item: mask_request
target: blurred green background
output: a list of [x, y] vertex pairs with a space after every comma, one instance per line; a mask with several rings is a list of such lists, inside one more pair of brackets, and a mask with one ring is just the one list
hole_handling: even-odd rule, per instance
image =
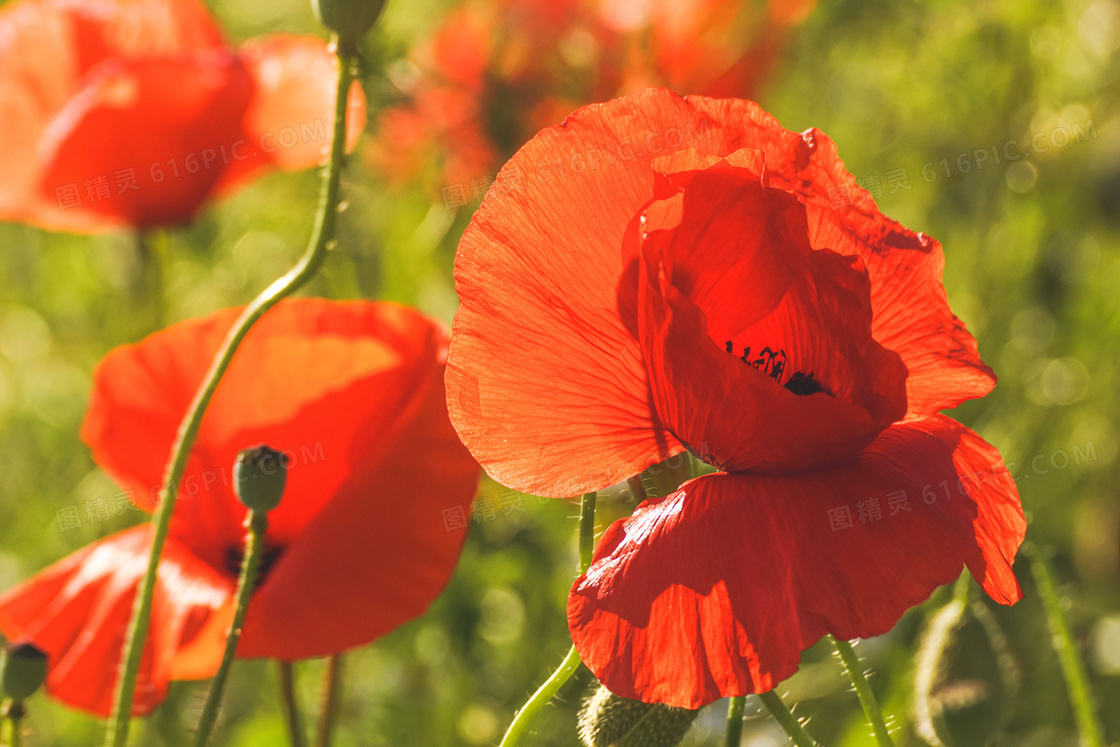
[[[1034, 541], [1049, 547], [1075, 639], [1084, 655], [1110, 743], [1120, 740], [1120, 182], [1120, 3], [1108, 0], [866, 1], [822, 2], [793, 30], [754, 96], [790, 130], [818, 126], [835, 140], [850, 169], [888, 215], [944, 243], [949, 301], [980, 342], [981, 353], [1001, 377], [994, 393], [953, 413], [999, 447], [1017, 477]], [[152, 233], [156, 265], [144, 264], [131, 235], [71, 236], [0, 224], [0, 589], [5, 589], [90, 541], [123, 528], [129, 516], [60, 531], [56, 512], [117, 491], [77, 439], [94, 365], [112, 347], [138, 339], [164, 324], [249, 300], [296, 259], [310, 230], [318, 176], [274, 174], [208, 209], [189, 227]], [[576, 505], [514, 495], [486, 481], [466, 550], [453, 581], [428, 615], [346, 658], [347, 684], [337, 744], [406, 747], [495, 744], [516, 709], [561, 659], [569, 644], [563, 607], [575, 566]], [[456, 242], [478, 200], [448, 208], [443, 154], [457, 143], [435, 143], [406, 178], [382, 174], [377, 155], [378, 107], [408, 105], [410, 77], [423, 73], [414, 54], [450, 5], [438, 0], [390, 1], [386, 18], [364, 47], [370, 130], [346, 172], [339, 245], [307, 292], [339, 298], [385, 298], [405, 302], [449, 321], [456, 305], [451, 273]], [[1027, 562], [1016, 566], [1028, 598], [1010, 610], [989, 605], [1021, 677], [1000, 744], [1050, 747], [1078, 744], [1071, 710]], [[802, 671], [781, 687], [821, 743], [842, 747], [874, 745], [838, 662], [820, 645], [806, 654]], [[924, 744], [913, 729], [914, 652], [928, 617], [949, 598], [947, 590], [905, 616], [892, 633], [859, 646], [901, 746]], [[236, 666], [217, 743], [244, 747], [283, 744], [274, 670], [267, 661]], [[235, 41], [271, 31], [318, 32], [308, 3], [219, 0], [209, 5]], [[137, 745], [181, 745], [201, 709], [205, 687], [182, 682], [159, 714], [134, 732]], [[31, 745], [94, 744], [99, 724], [38, 697], [30, 703]], [[593, 681], [583, 669], [540, 716], [526, 745], [576, 746], [575, 713]], [[499, 158], [518, 146], [519, 130], [502, 124], [526, 106], [514, 86], [484, 100], [481, 120]], [[725, 702], [706, 708], [684, 744], [721, 745]], [[952, 655], [959, 670], [982, 666], [989, 644], [972, 623]], [[761, 715], [746, 722], [743, 745], [770, 747], [786, 743], [773, 720]], [[300, 692], [308, 712], [316, 704], [321, 661], [298, 666]], [[601, 501], [599, 529], [633, 509], [633, 503], [616, 490]], [[553, 81], [571, 101], [579, 60]]]

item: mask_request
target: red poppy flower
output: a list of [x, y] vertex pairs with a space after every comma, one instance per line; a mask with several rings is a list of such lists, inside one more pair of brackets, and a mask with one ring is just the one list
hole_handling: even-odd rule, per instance
[[[302, 169], [318, 164], [329, 145], [337, 65], [321, 39], [279, 35], [249, 41], [238, 50], [229, 47], [204, 7], [194, 0], [18, 0], [0, 10], [0, 199], [0, 219], [30, 222], [54, 230], [92, 232], [128, 225], [140, 227], [187, 222], [209, 196], [267, 168]], [[366, 106], [357, 85], [348, 121], [352, 140], [363, 127]]]
[[[300, 300], [281, 303], [252, 330], [217, 390], [191, 457], [157, 583], [152, 630], [138, 688], [136, 713], [148, 713], [164, 698], [170, 680], [211, 677], [219, 665], [241, 558], [245, 510], [232, 491], [230, 474], [237, 451], [262, 442], [286, 451], [292, 461], [284, 501], [271, 513], [261, 581], [250, 607], [238, 655], [293, 660], [336, 653], [368, 642], [422, 613], [445, 585], [458, 559], [466, 531], [446, 517], [468, 513], [479, 470], [454, 433], [445, 410], [443, 380], [447, 339], [445, 328], [414, 311], [388, 303]], [[68, 704], [101, 715], [108, 714], [125, 628], [150, 546], [150, 527], [120, 531], [70, 556], [0, 598], [0, 630], [12, 640], [32, 640], [51, 656], [47, 691]], [[82, 433], [98, 464], [118, 480], [139, 506], [150, 511], [178, 423], [238, 310], [226, 310], [201, 320], [185, 322], [110, 353], [96, 370], [91, 404]], [[129, 509], [123, 493], [116, 498], [120, 514]]]
[[1017, 492], [996, 449], [938, 411], [986, 394], [995, 383], [970, 334], [950, 310], [940, 278], [944, 259], [938, 243], [883, 216], [846, 170], [832, 141], [815, 128], [796, 135], [750, 101], [683, 97], [655, 89], [583, 109], [533, 138], [504, 168], [461, 240], [455, 271], [461, 306], [454, 323], [446, 383], [452, 422], [483, 467], [505, 485], [544, 495], [570, 496], [611, 485], [690, 448], [721, 471], [688, 482], [667, 498], [650, 500], [606, 531], [589, 572], [575, 583], [568, 603], [570, 628], [583, 661], [616, 694], [693, 709], [718, 698], [768, 690], [796, 669], [801, 651], [829, 632], [848, 639], [885, 633], [906, 610], [968, 567], [994, 600], [1011, 604], [1021, 596], [1011, 566], [1026, 529]]

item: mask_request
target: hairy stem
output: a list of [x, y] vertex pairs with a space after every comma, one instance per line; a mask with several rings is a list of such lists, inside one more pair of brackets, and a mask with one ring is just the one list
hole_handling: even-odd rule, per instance
[[[557, 669], [531, 697], [517, 713], [501, 742], [499, 747], [511, 747], [519, 742], [535, 716], [552, 698], [568, 680], [581, 664], [579, 653], [573, 645]], [[594, 547], [596, 493], [589, 493], [582, 496], [579, 535], [579, 572], [581, 576], [591, 565]]]
[[836, 638], [830, 635], [829, 637], [840, 656], [863, 709], [877, 743], [881, 747], [893, 747], [893, 742], [891, 738], [877, 700], [867, 680], [858, 655], [848, 641]]
[[1054, 649], [1058, 657], [1065, 680], [1079, 733], [1082, 747], [1101, 747], [1105, 744], [1102, 726], [1097, 715], [1092, 692], [1084, 664], [1070, 630], [1053, 579], [1053, 572], [1043, 550], [1032, 543], [1023, 546], [1030, 559], [1031, 570], [1045, 611]]
[[151, 613], [159, 563], [168, 534], [182, 479], [204, 415], [218, 385], [239, 346], [254, 324], [270, 309], [313, 277], [323, 262], [335, 232], [340, 179], [345, 153], [345, 127], [348, 99], [356, 61], [352, 55], [338, 52], [339, 74], [330, 157], [323, 181], [312, 233], [307, 250], [294, 268], [271, 285], [244, 310], [225, 339], [182, 421], [170, 457], [158, 508], [153, 518], [154, 529], [149, 563], [137, 593], [123, 652], [120, 676], [114, 698], [113, 716], [109, 723], [105, 741], [106, 747], [124, 747], [127, 741], [138, 674], [151, 622]]
[[818, 743], [806, 732], [797, 718], [788, 708], [777, 694], [773, 690], [759, 694], [759, 697], [775, 719], [797, 747], [819, 747]]
[[194, 739], [194, 747], [204, 747], [208, 742], [218, 716], [226, 682], [235, 657], [249, 603], [255, 584], [264, 545], [264, 539], [268, 524], [267, 515], [250, 509], [246, 522], [248, 528], [244, 556], [237, 589], [235, 613], [227, 638], [221, 664], [212, 684]]

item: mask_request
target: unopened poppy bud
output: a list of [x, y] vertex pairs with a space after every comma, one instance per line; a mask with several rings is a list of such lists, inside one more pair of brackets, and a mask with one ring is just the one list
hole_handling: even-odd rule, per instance
[[263, 444], [240, 452], [234, 464], [234, 471], [235, 490], [240, 501], [246, 506], [254, 511], [266, 513], [276, 508], [282, 499], [286, 483], [286, 475], [289, 465], [287, 456]]
[[328, 28], [338, 34], [340, 44], [344, 49], [356, 47], [357, 43], [376, 23], [385, 5], [385, 0], [312, 0], [314, 11], [318, 19]]
[[991, 743], [999, 717], [998, 707], [987, 684], [977, 679], [954, 681], [946, 684], [932, 694], [931, 705], [933, 727], [942, 744], [954, 747], [983, 747]]
[[1006, 640], [993, 615], [982, 602], [965, 603], [955, 599], [939, 611], [931, 620], [920, 645], [915, 680], [915, 729], [925, 742], [933, 747], [984, 747], [998, 740], [1010, 717], [1020, 678], [1018, 668], [1008, 650]]
[[601, 685], [597, 692], [587, 702], [579, 715], [579, 736], [585, 747], [674, 747], [681, 742], [689, 730], [699, 711], [656, 704], [649, 704], [615, 695]]
[[20, 643], [9, 646], [3, 665], [2, 680], [3, 691], [14, 701], [19, 702], [27, 699], [41, 687], [46, 679], [48, 659], [46, 653], [31, 643]]

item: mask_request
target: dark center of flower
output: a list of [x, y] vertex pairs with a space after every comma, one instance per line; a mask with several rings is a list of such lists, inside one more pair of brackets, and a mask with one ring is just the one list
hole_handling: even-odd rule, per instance
[[792, 375], [790, 379], [784, 385], [785, 388], [797, 395], [807, 395], [819, 392], [825, 391], [822, 385], [815, 378], [815, 374], [811, 373], [807, 374], [803, 372], [799, 371]]
[[[266, 545], [262, 552], [254, 588], [260, 588], [266, 580], [269, 573], [284, 552], [285, 547], [281, 545]], [[226, 549], [225, 558], [225, 569], [235, 577], [239, 577], [244, 559], [244, 546], [231, 546]]]
[[[813, 372], [795, 371], [783, 385], [782, 381], [788, 360], [785, 349], [774, 350], [767, 346], [758, 351], [757, 355], [752, 356], [751, 346], [745, 346], [739, 359], [744, 363], [766, 374], [790, 391], [797, 395], [807, 395], [820, 392], [829, 393], [815, 377]], [[724, 343], [726, 351], [734, 355], [735, 351], [733, 342], [729, 340]]]

